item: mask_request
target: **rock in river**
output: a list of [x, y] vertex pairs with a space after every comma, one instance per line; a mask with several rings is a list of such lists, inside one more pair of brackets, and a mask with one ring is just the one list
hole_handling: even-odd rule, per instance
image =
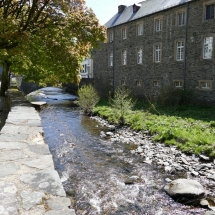
[[205, 192], [203, 187], [202, 186], [198, 181], [187, 179], [178, 179], [173, 181], [164, 187], [165, 191], [172, 197], [177, 199], [179, 201], [186, 203], [191, 203], [190, 200], [192, 201], [204, 195]]

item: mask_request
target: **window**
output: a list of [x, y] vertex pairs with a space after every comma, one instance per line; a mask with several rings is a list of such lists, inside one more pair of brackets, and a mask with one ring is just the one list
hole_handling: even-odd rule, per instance
[[159, 63], [157, 62], [161, 62], [161, 45], [155, 45], [154, 48], [154, 62]]
[[113, 66], [113, 52], [110, 52], [109, 55], [109, 66]]
[[162, 30], [162, 19], [156, 19], [155, 22], [155, 31], [158, 32]]
[[199, 89], [205, 90], [209, 90], [212, 89], [212, 81], [199, 81]]
[[212, 5], [206, 5], [206, 18], [205, 16], [206, 20], [207, 20], [215, 18], [214, 17], [214, 4], [210, 4]]
[[178, 61], [182, 61], [184, 57], [184, 42], [183, 41], [179, 41], [175, 44], [177, 44], [176, 53], [176, 60]]
[[124, 28], [122, 30], [122, 39], [126, 39], [127, 37], [127, 30], [128, 29]]
[[125, 86], [126, 85], [125, 80], [121, 80], [121, 86]]
[[113, 32], [109, 32], [108, 42], [109, 40], [109, 42], [113, 42]]
[[122, 52], [122, 65], [126, 65], [127, 63], [127, 51], [125, 48]]
[[203, 59], [211, 59], [212, 57], [213, 41], [213, 37], [206, 37], [204, 38], [203, 53]]
[[87, 66], [88, 65], [84, 64], [81, 66], [83, 67], [81, 71], [81, 73], [86, 73], [87, 71]]
[[137, 64], [142, 64], [142, 48], [138, 48], [137, 51]]
[[109, 79], [108, 81], [110, 86], [113, 86], [113, 79]]
[[158, 87], [159, 85], [159, 81], [153, 81], [153, 85], [154, 87]]
[[141, 86], [141, 81], [137, 80], [139, 81], [136, 81], [136, 86]]
[[177, 88], [182, 88], [183, 86], [183, 81], [179, 80], [175, 80], [177, 81], [174, 81], [174, 87]]
[[179, 12], [178, 15], [178, 26], [182, 26], [185, 25], [185, 12]]
[[137, 35], [139, 36], [143, 35], [143, 24], [137, 24]]

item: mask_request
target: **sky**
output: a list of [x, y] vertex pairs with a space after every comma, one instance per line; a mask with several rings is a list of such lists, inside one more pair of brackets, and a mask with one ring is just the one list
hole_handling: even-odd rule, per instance
[[87, 7], [91, 8], [92, 9], [102, 25], [103, 25], [113, 17], [118, 11], [118, 6], [120, 5], [124, 5], [129, 6], [134, 4], [135, 3], [141, 2], [141, 0], [137, 1], [138, 0], [99, 0], [85, 0]]

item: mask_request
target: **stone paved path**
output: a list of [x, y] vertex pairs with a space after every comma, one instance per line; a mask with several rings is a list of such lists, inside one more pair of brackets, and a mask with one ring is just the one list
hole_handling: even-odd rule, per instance
[[74, 209], [68, 209], [71, 204], [69, 197], [67, 198], [58, 174], [54, 168], [53, 160], [47, 144], [44, 141], [43, 136], [43, 132], [41, 124], [41, 120], [38, 113], [23, 96], [21, 92], [10, 92], [12, 100], [12, 107], [5, 124], [0, 133], [0, 215], [75, 215]]

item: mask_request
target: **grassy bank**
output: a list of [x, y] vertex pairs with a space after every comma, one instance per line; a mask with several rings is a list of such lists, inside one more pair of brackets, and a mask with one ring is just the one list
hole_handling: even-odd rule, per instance
[[[203, 154], [207, 155], [211, 157], [215, 157], [215, 108], [208, 106], [202, 106], [190, 105], [186, 106], [166, 107], [161, 106], [156, 108], [152, 105], [143, 103], [137, 103], [134, 109], [128, 112], [125, 117], [125, 121], [126, 125], [129, 125], [132, 129], [140, 131], [145, 130], [149, 131], [152, 136], [153, 140], [163, 142], [168, 145], [175, 145], [183, 151], [188, 153]], [[117, 120], [111, 108], [108, 104], [108, 102], [103, 101], [98, 104], [94, 109], [94, 113], [106, 118], [109, 122], [113, 123], [117, 123]]]

